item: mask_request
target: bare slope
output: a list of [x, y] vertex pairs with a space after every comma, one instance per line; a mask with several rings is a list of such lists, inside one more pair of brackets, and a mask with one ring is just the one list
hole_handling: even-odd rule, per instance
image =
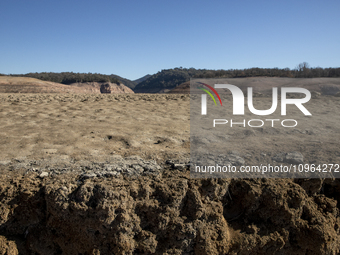
[[0, 93], [86, 93], [86, 90], [77, 87], [65, 85], [59, 83], [44, 81], [38, 79], [26, 77], [18, 77], [0, 76]]
[[83, 83], [73, 83], [69, 85], [81, 88], [91, 93], [101, 93], [100, 89], [104, 86], [105, 87], [110, 87], [111, 91], [111, 93], [117, 94], [126, 93], [134, 93], [133, 90], [126, 86], [122, 84], [118, 84], [107, 82], [87, 82]]
[[27, 77], [18, 77], [0, 76], [0, 93], [101, 93], [100, 89], [103, 85], [110, 88], [111, 93], [134, 93], [131, 89], [122, 84], [118, 85], [114, 83], [107, 82], [101, 83], [97, 82], [75, 83], [68, 85], [52, 82], [47, 81], [43, 81], [38, 79]]

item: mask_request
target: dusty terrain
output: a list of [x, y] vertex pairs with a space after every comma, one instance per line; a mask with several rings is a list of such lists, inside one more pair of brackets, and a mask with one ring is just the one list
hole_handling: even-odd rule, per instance
[[[338, 254], [340, 245], [340, 219], [339, 215], [340, 183], [337, 179], [192, 179], [189, 172], [190, 144], [190, 95], [80, 94], [0, 94], [0, 168], [2, 176], [0, 180], [0, 254], [334, 254]], [[338, 117], [329, 120], [340, 107], [339, 98], [332, 96], [318, 96], [308, 104], [308, 109], [318, 116], [318, 124], [328, 120], [328, 125], [319, 125], [314, 128], [303, 126], [291, 130], [291, 135], [280, 131], [270, 135], [266, 129], [250, 132], [243, 130], [238, 133], [230, 133], [229, 149], [246, 163], [273, 162], [276, 152], [289, 152], [293, 149], [303, 154], [305, 163], [314, 161], [340, 163]], [[276, 151], [269, 151], [268, 145], [273, 137], [276, 141]], [[251, 154], [245, 148], [252, 144]], [[294, 137], [301, 139], [294, 145]], [[324, 133], [329, 140], [323, 142]]]

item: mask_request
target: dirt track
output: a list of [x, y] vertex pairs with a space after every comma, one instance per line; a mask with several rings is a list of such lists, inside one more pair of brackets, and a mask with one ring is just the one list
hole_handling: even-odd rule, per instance
[[[190, 151], [189, 142], [189, 95], [118, 95], [0, 94], [0, 101], [0, 164], [2, 175], [0, 182], [0, 251], [5, 254], [52, 254], [261, 254], [338, 254], [340, 245], [339, 233], [340, 227], [339, 207], [340, 193], [340, 184], [338, 180], [251, 179], [190, 179], [189, 170], [187, 165]], [[331, 124], [303, 133], [307, 127], [298, 127], [297, 134], [310, 138], [313, 150], [301, 143], [297, 146], [307, 162], [317, 159], [323, 161], [339, 159], [337, 126]], [[261, 145], [268, 132], [247, 133], [243, 131], [230, 140], [230, 145], [248, 162], [271, 161], [272, 157]], [[329, 96], [313, 100], [307, 107], [312, 112], [323, 113], [325, 120], [329, 119], [327, 113], [339, 108], [339, 98]], [[274, 135], [280, 147], [279, 151], [285, 151], [284, 142], [288, 133], [279, 132]], [[246, 139], [254, 144], [254, 150], [250, 157], [240, 142]], [[326, 132], [333, 137], [333, 143], [322, 143], [319, 139]], [[331, 123], [337, 123], [339, 117], [335, 116]], [[264, 151], [267, 156], [260, 157]]]

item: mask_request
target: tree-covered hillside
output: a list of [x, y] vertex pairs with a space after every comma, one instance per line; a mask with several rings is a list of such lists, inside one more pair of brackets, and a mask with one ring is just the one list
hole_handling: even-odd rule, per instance
[[190, 80], [190, 78], [230, 78], [253, 77], [265, 76], [268, 77], [280, 77], [303, 78], [328, 77], [340, 77], [340, 68], [310, 68], [307, 62], [299, 64], [295, 69], [283, 68], [285, 69], [273, 68], [258, 68], [240, 69], [218, 70], [196, 69], [192, 68], [188, 69], [184, 68], [178, 68], [163, 70], [153, 75], [146, 80], [140, 83], [135, 87], [134, 91], [138, 93], [156, 93], [165, 90], [170, 90], [185, 82]]
[[[173, 69], [163, 70], [162, 71], [155, 74], [150, 77], [136, 86], [134, 90], [135, 92], [148, 93], [156, 93], [164, 89], [171, 89], [188, 80], [190, 80], [190, 77], [195, 74], [193, 73], [197, 70], [193, 69], [186, 69], [177, 68]], [[192, 70], [192, 72], [189, 71]]]
[[124, 78], [121, 77], [117, 75], [111, 74], [110, 77], [113, 78], [114, 78], [120, 81], [126, 86], [132, 89], [134, 89], [137, 84], [135, 81], [132, 81], [128, 79]]
[[140, 78], [133, 81], [136, 85], [146, 80], [152, 76], [153, 75], [148, 74]]
[[31, 77], [47, 81], [51, 81], [66, 84], [86, 82], [105, 82], [109, 81], [118, 84], [122, 83], [138, 93], [154, 93], [163, 92], [167, 90], [171, 90], [183, 83], [190, 80], [190, 78], [230, 78], [253, 77], [258, 77], [262, 76], [271, 77], [311, 78], [322, 77], [340, 77], [340, 68], [319, 68], [321, 67], [312, 68], [305, 62], [303, 62], [294, 69], [284, 68], [285, 69], [273, 68], [255, 68], [243, 69], [215, 70], [186, 68], [176, 68], [163, 70], [153, 75], [147, 75], [134, 81], [129, 80], [113, 74], [109, 75], [94, 73], [77, 73], [69, 72], [55, 73], [51, 72], [33, 73], [14, 75], [13, 76]]
[[105, 75], [96, 73], [83, 73], [63, 72], [59, 73], [49, 72], [42, 72], [40, 73], [31, 73], [15, 75], [10, 75], [12, 76], [23, 77], [30, 77], [35, 78], [46, 81], [50, 81], [65, 84], [79, 83], [86, 82], [110, 82], [119, 84], [122, 83], [120, 80], [115, 77], [109, 75]]
[[[83, 73], [63, 72], [59, 73], [51, 72], [43, 72], [39, 73], [35, 73], [19, 74], [10, 75], [12, 76], [23, 77], [30, 77], [40, 79], [40, 80], [56, 82], [64, 84], [80, 83], [89, 82], [107, 82], [109, 81], [113, 83], [119, 84], [121, 83], [128, 87], [132, 89], [138, 84], [138, 80], [134, 81], [129, 80], [113, 74], [109, 75], [102, 74], [96, 73]], [[146, 78], [147, 78], [151, 75], [147, 75]], [[141, 79], [145, 79], [143, 76]]]

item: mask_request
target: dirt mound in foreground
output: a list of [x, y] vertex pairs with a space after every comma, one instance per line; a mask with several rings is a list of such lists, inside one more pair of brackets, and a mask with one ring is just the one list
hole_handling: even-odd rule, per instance
[[339, 211], [337, 203], [340, 185], [339, 180], [311, 180], [297, 181], [286, 179], [190, 179], [188, 169], [180, 171], [164, 165], [161, 174], [154, 176], [144, 176], [94, 177], [83, 179], [78, 175], [70, 173], [46, 177], [30, 172], [20, 175], [14, 175], [3, 169], [0, 185], [1, 208], [0, 247], [2, 254], [60, 254], [260, 254], [337, 254], [339, 250]]

